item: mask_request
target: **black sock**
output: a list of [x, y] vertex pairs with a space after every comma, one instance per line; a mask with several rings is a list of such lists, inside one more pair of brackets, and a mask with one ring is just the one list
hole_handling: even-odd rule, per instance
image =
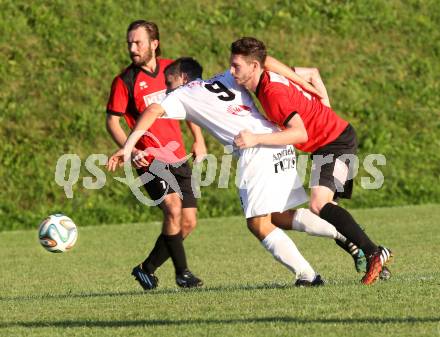
[[356, 222], [350, 214], [350, 213], [341, 207], [332, 203], [327, 203], [321, 210], [319, 216], [323, 219], [334, 225], [336, 229], [350, 241], [352, 242], [364, 251], [365, 255], [368, 256], [372, 254], [378, 250], [378, 248], [369, 238], [366, 234]]
[[164, 235], [164, 239], [170, 255], [172, 259], [175, 269], [176, 274], [180, 274], [187, 269], [188, 269], [187, 264], [185, 250], [184, 250], [182, 234], [180, 232], [175, 235]]
[[158, 268], [170, 257], [169, 251], [165, 241], [164, 234], [161, 234], [157, 239], [154, 247], [148, 256], [142, 264], [142, 269], [148, 273], [153, 274], [156, 270]]

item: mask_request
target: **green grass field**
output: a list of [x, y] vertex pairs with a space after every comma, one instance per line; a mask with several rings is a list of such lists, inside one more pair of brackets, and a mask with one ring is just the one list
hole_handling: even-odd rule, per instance
[[423, 206], [371, 209], [354, 211], [355, 215], [374, 239], [392, 248], [397, 256], [392, 267], [393, 279], [367, 287], [359, 284], [360, 275], [355, 274], [351, 259], [330, 240], [309, 237], [302, 233], [291, 233], [298, 246], [313, 265], [328, 281], [328, 286], [316, 289], [300, 289], [292, 287], [292, 275], [272, 259], [248, 232], [243, 217], [200, 219], [199, 227], [186, 242], [187, 252], [191, 269], [205, 281], [205, 286], [201, 289], [187, 291], [178, 289], [174, 283], [172, 266], [169, 261], [157, 272], [160, 282], [158, 289], [145, 294], [130, 275], [131, 268], [143, 258], [146, 250], [150, 249], [160, 229], [160, 223], [112, 225], [92, 227], [79, 227], [79, 239], [73, 251], [63, 254], [50, 254], [39, 246], [36, 230], [0, 232], [0, 336], [275, 336], [440, 336], [440, 276], [439, 235], [440, 205]]
[[[126, 28], [132, 20], [145, 19], [159, 24], [163, 57], [174, 59], [183, 56], [194, 56], [204, 66], [204, 76], [208, 78], [228, 68], [230, 43], [242, 36], [255, 36], [264, 41], [270, 53], [289, 65], [319, 68], [336, 112], [354, 125], [358, 136], [361, 163], [367, 154], [378, 153], [386, 156], [388, 165], [379, 167], [385, 176], [385, 185], [374, 193], [356, 187], [356, 196], [349, 204], [354, 208], [440, 203], [440, 136], [440, 61], [440, 0], [304, 1], [280, 0], [158, 0], [106, 1], [60, 0], [0, 0], [0, 7], [0, 154], [0, 190], [0, 231], [30, 228], [49, 213], [64, 212], [75, 215], [75, 220], [89, 225], [158, 220], [161, 214], [153, 208], [144, 209], [125, 186], [112, 181], [112, 175], [108, 173], [106, 186], [98, 191], [83, 188], [83, 178], [91, 176], [84, 164], [89, 155], [95, 153], [111, 154], [116, 148], [105, 128], [105, 110], [112, 80], [129, 62], [126, 46]], [[215, 184], [204, 188], [199, 210], [203, 217], [233, 216], [241, 213], [233, 187], [219, 194]], [[54, 178], [58, 158], [67, 153], [76, 153], [82, 162], [79, 180], [73, 187], [74, 199], [68, 199]], [[209, 152], [220, 159], [224, 152], [218, 142], [205, 133]], [[190, 150], [190, 133], [183, 124], [187, 146]], [[361, 164], [360, 176], [370, 177]]]

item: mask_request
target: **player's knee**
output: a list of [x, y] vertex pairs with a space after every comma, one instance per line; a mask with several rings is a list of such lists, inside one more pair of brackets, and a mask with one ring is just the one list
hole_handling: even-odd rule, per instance
[[181, 213], [182, 209], [180, 203], [166, 202], [162, 205], [162, 208], [164, 216], [164, 222], [167, 223], [172, 223], [177, 224], [180, 226]]
[[260, 241], [264, 239], [275, 227], [270, 221], [270, 215], [268, 216], [251, 218], [247, 219], [247, 226], [251, 233]]
[[192, 232], [195, 228], [197, 224], [196, 218], [184, 218], [183, 220], [182, 218], [181, 227], [183, 236], [185, 237]]
[[321, 210], [323, 206], [321, 202], [319, 200], [315, 201], [312, 200], [310, 203], [310, 209], [314, 214], [319, 215]]
[[174, 216], [170, 213], [166, 213], [164, 216], [162, 232], [167, 235], [175, 235], [182, 231], [181, 226], [180, 219], [178, 216]]
[[164, 211], [165, 218], [166, 217], [172, 219], [176, 219], [180, 218], [181, 214], [181, 208], [177, 205], [169, 205]]
[[257, 232], [258, 234], [258, 227], [257, 223], [248, 220], [247, 223], [247, 227], [248, 229], [252, 234], [256, 235]]

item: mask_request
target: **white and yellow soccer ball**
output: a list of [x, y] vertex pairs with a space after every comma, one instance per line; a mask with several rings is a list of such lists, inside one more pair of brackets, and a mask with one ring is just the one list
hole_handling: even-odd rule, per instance
[[40, 243], [47, 251], [55, 253], [61, 253], [70, 250], [75, 245], [78, 235], [77, 227], [73, 221], [68, 217], [62, 214], [54, 214], [45, 219], [39, 226], [39, 239]]

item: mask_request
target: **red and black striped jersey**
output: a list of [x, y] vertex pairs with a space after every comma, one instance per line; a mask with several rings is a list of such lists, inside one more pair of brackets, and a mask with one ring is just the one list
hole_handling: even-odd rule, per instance
[[[173, 62], [171, 60], [158, 58], [155, 71], [152, 73], [145, 70], [132, 64], [114, 79], [112, 84], [110, 96], [107, 105], [107, 113], [124, 117], [129, 127], [133, 129], [140, 114], [152, 103], [160, 103], [166, 95], [166, 88], [164, 70], [166, 66]], [[146, 135], [141, 138], [135, 147], [142, 150], [152, 147], [159, 148], [165, 147], [171, 142], [176, 142], [180, 145], [173, 151], [177, 162], [186, 155], [179, 121], [167, 119], [157, 119], [148, 131], [151, 135]], [[149, 155], [148, 160], [152, 161], [153, 157]]]
[[301, 117], [308, 135], [308, 142], [301, 144], [294, 144], [296, 148], [305, 152], [313, 152], [336, 139], [345, 129], [348, 125], [348, 122], [339, 117], [332, 109], [322, 104], [319, 98], [305, 91], [299, 86], [280, 75], [272, 72], [264, 71], [261, 77], [258, 85], [256, 94], [269, 120], [284, 128], [289, 120], [297, 113]]

